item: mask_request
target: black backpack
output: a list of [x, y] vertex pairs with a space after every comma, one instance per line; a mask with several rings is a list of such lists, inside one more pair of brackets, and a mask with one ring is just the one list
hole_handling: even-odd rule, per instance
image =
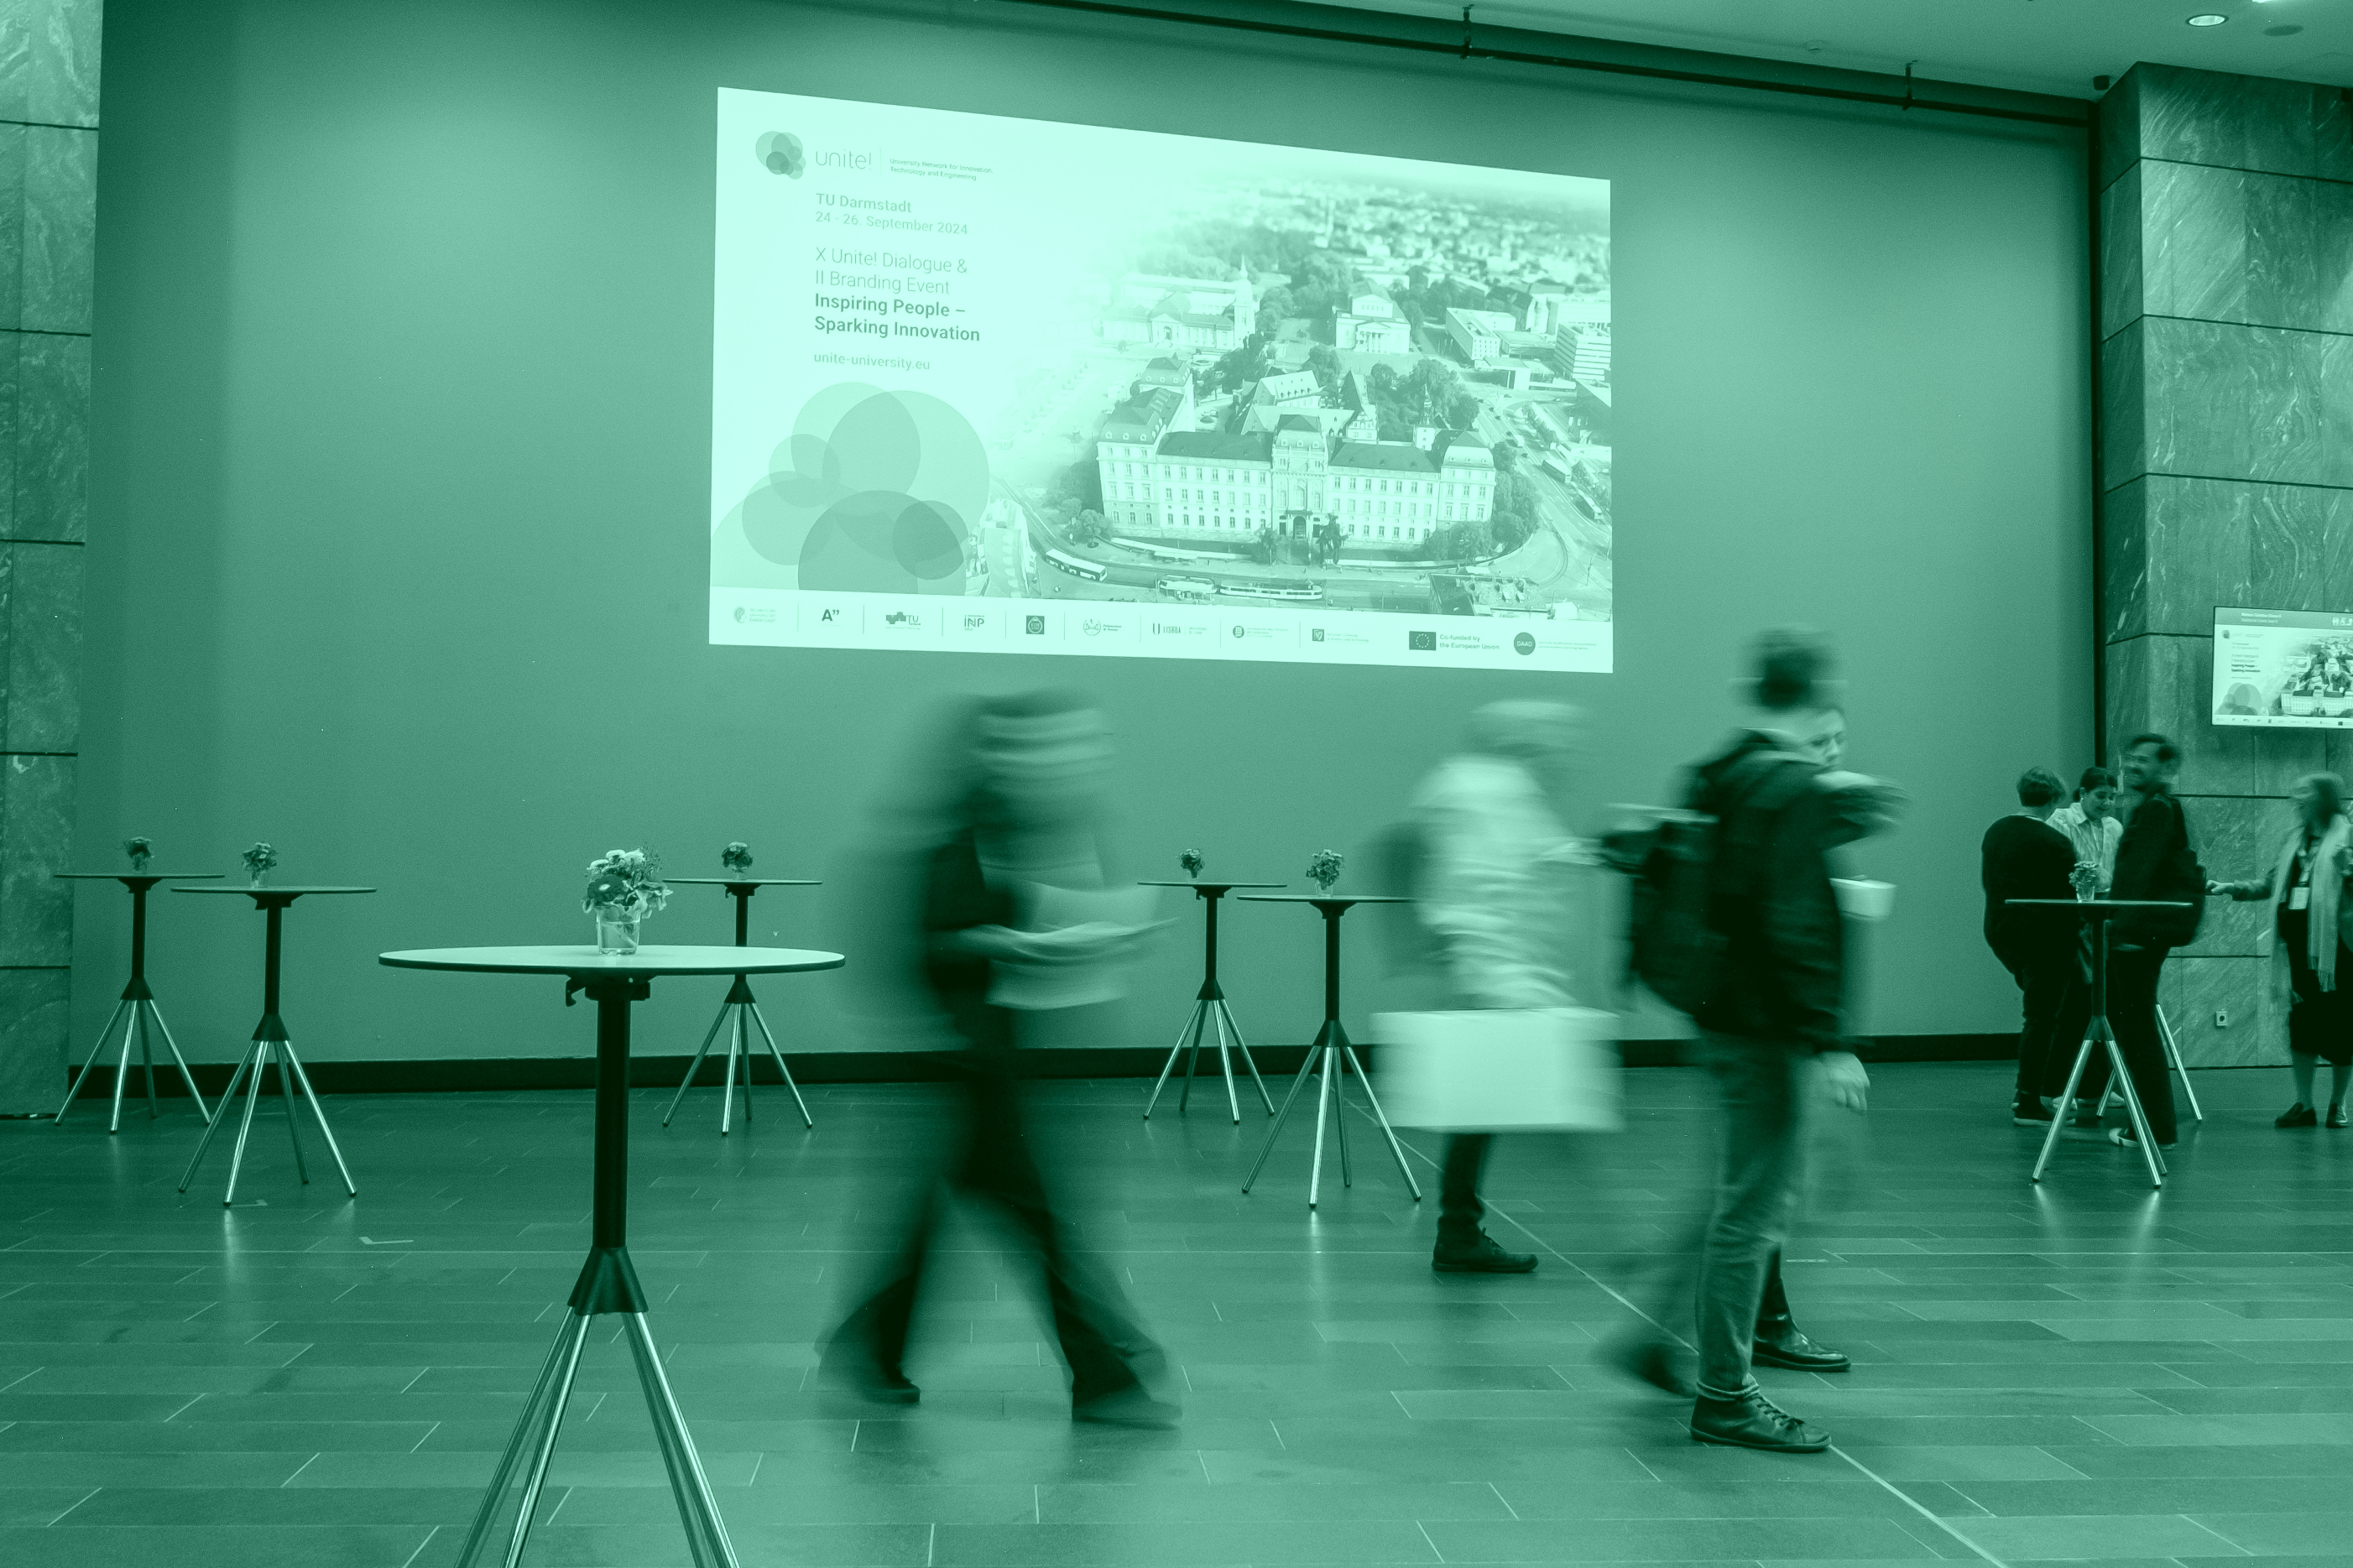
[[[1664, 1003], [1687, 1014], [1695, 1014], [1713, 1001], [1720, 982], [1727, 937], [1715, 920], [1719, 889], [1715, 868], [1725, 830], [1721, 817], [1686, 811], [1664, 814], [1648, 829], [1614, 835], [1605, 840], [1605, 858], [1632, 878], [1629, 913], [1629, 965], [1630, 972]], [[1768, 780], [1778, 767], [1799, 760], [1767, 748], [1743, 759], [1725, 780], [1721, 792], [1725, 806], [1740, 805]]]

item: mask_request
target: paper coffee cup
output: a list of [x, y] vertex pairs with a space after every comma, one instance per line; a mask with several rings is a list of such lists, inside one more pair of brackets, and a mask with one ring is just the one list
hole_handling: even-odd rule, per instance
[[1832, 879], [1834, 892], [1842, 913], [1856, 920], [1882, 921], [1893, 914], [1894, 884], [1869, 879]]

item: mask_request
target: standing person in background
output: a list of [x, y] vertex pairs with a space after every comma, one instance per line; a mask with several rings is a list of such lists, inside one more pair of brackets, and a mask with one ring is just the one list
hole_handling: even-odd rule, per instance
[[[1420, 847], [1415, 911], [1431, 942], [1446, 1009], [1546, 1009], [1573, 1006], [1565, 964], [1569, 947], [1565, 868], [1587, 858], [1559, 823], [1551, 797], [1567, 778], [1580, 729], [1578, 710], [1552, 702], [1525, 700], [1492, 703], [1472, 715], [1468, 752], [1441, 763], [1419, 787], [1410, 808]], [[1506, 1251], [1482, 1231], [1478, 1182], [1493, 1139], [1489, 1132], [1456, 1131], [1448, 1138], [1442, 1163], [1440, 1214], [1431, 1267], [1439, 1272], [1526, 1273], [1537, 1267], [1536, 1256]]]
[[2097, 867], [2100, 876], [2098, 890], [2104, 897], [2114, 881], [2117, 849], [2124, 829], [2116, 810], [2117, 792], [2114, 774], [2105, 768], [2091, 767], [2081, 775], [2072, 804], [2061, 807], [2049, 817], [2049, 825], [2068, 837], [2073, 847], [2078, 863]]
[[2313, 1127], [2321, 1120], [2315, 1109], [2314, 1086], [2318, 1063], [2325, 1058], [2332, 1067], [2332, 1088], [2325, 1121], [2332, 1129], [2348, 1125], [2344, 1101], [2353, 1077], [2353, 1008], [2348, 1008], [2348, 983], [2353, 983], [2353, 955], [2347, 940], [2353, 935], [2353, 901], [2346, 899], [2347, 877], [2353, 872], [2353, 822], [2347, 817], [2344, 780], [2333, 773], [2306, 774], [2295, 786], [2295, 821], [2268, 877], [2256, 880], [2210, 883], [2210, 891], [2242, 900], [2270, 898], [2274, 913], [2266, 925], [2265, 945], [2273, 952], [2275, 989], [2289, 1000], [2288, 1037], [2297, 1096], [2295, 1103], [2274, 1121], [2279, 1128]]
[[1981, 845], [1981, 882], [1986, 897], [1984, 938], [2021, 991], [2022, 1015], [2013, 1124], [2047, 1127], [2054, 1118], [2043, 1100], [2060, 1086], [2052, 1081], [2052, 1067], [2063, 1047], [2053, 1035], [2060, 1026], [2069, 990], [2078, 978], [2077, 922], [2067, 911], [2009, 907], [2011, 899], [2067, 900], [2075, 897], [2071, 877], [2077, 864], [2075, 847], [2049, 823], [2065, 791], [2056, 774], [2039, 767], [2028, 770], [2016, 783], [2020, 809], [2000, 818], [1988, 829]]
[[[2110, 897], [2119, 900], [2189, 901], [2192, 910], [2126, 911], [2109, 923], [2108, 1017], [2153, 1136], [2160, 1148], [2171, 1148], [2178, 1138], [2170, 1077], [2156, 1017], [2161, 967], [2170, 948], [2189, 940], [2196, 926], [2196, 902], [2206, 895], [2207, 882], [2196, 868], [2185, 813], [2169, 787], [2180, 765], [2180, 749], [2168, 738], [2154, 731], [2135, 735], [2124, 754], [2122, 773], [2129, 804], [2128, 820], [2119, 844]], [[2094, 1052], [2082, 1092], [2096, 1101], [2108, 1076], [2104, 1053]], [[2137, 1135], [2128, 1124], [2109, 1135], [2118, 1144], [2137, 1145]]]
[[1108, 991], [1103, 973], [1135, 942], [1135, 930], [1100, 921], [1050, 927], [1023, 910], [1060, 889], [1082, 898], [1104, 887], [1100, 830], [1111, 743], [1101, 715], [1072, 694], [1044, 691], [977, 700], [952, 726], [948, 756], [938, 765], [945, 798], [913, 836], [906, 954], [940, 1020], [961, 1042], [960, 1122], [944, 1166], [875, 1289], [828, 1340], [819, 1371], [828, 1384], [886, 1403], [914, 1404], [920, 1396], [902, 1364], [930, 1248], [944, 1218], [943, 1186], [986, 1202], [1008, 1220], [1043, 1277], [1045, 1300], [1071, 1375], [1071, 1419], [1131, 1426], [1168, 1426], [1178, 1413], [1149, 1394], [1140, 1373], [1158, 1355], [1110, 1274], [1073, 1252], [1026, 1137], [1017, 1049], [1033, 1015]]
[[1751, 1375], [1752, 1352], [1768, 1278], [1787, 1237], [1800, 1187], [1809, 1105], [1820, 1095], [1858, 1112], [1865, 1105], [1869, 1079], [1841, 1034], [1842, 925], [1825, 857], [1836, 836], [1834, 796], [1818, 786], [1819, 766], [1806, 752], [1835, 701], [1829, 687], [1830, 649], [1817, 632], [1780, 629], [1760, 638], [1753, 693], [1757, 717], [1726, 751], [1697, 768], [1690, 806], [1717, 822], [1707, 919], [1725, 944], [1712, 995], [1696, 1014], [1723, 1107], [1721, 1164], [1715, 1203], [1700, 1249], [1697, 1297], [1698, 1390], [1689, 1429], [1697, 1441], [1788, 1451], [1821, 1451], [1830, 1438], [1766, 1400]]

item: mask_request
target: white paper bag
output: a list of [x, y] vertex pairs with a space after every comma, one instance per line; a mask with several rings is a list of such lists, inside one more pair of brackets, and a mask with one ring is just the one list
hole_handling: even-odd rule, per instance
[[1504, 1009], [1377, 1014], [1371, 1020], [1383, 1108], [1397, 1125], [1451, 1131], [1575, 1130], [1614, 1131], [1621, 1125], [1620, 1059], [1612, 1015], [1588, 1008]]

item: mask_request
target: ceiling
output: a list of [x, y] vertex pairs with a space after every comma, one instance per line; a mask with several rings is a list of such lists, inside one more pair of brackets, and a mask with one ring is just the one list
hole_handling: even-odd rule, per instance
[[[1898, 74], [1909, 61], [1923, 78], [2085, 98], [2094, 97], [2094, 76], [2116, 76], [2140, 60], [2353, 87], [2353, 0], [1477, 0], [1472, 19], [1502, 26]], [[1461, 0], [1322, 0], [1357, 9], [1459, 18]], [[2191, 28], [2186, 18], [2200, 12], [2224, 16], [2223, 25]]]

